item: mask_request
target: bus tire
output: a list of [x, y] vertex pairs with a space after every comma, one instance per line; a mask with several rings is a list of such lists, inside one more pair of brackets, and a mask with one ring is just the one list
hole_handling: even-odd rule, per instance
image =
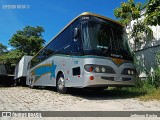
[[17, 80], [14, 80], [13, 87], [16, 87], [17, 85]]
[[67, 88], [65, 87], [65, 83], [64, 76], [65, 75], [62, 74], [58, 75], [58, 76], [56, 84], [57, 91], [62, 94], [68, 93], [67, 92]]
[[29, 88], [34, 89], [34, 87], [32, 81], [34, 81], [30, 79], [29, 82]]

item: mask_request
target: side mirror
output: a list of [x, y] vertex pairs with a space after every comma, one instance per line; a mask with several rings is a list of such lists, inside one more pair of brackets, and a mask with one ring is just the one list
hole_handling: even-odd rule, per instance
[[79, 30], [80, 29], [76, 28], [74, 30], [74, 39], [77, 39], [79, 36]]

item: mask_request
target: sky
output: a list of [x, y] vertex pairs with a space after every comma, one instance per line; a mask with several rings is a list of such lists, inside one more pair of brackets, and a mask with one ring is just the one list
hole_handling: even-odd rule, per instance
[[[40, 26], [44, 28], [45, 32], [42, 34], [44, 39], [46, 40], [46, 44], [62, 29], [73, 19], [80, 14], [84, 12], [90, 12], [102, 15], [116, 20], [113, 13], [114, 9], [120, 6], [120, 3], [128, 1], [129, 0], [0, 0], [0, 43], [1, 43], [11, 48], [8, 44], [9, 42], [9, 38], [10, 40], [14, 33], [15, 34], [17, 30], [22, 30], [26, 26]], [[145, 3], [146, 0], [135, 0], [135, 2], [140, 2]]]

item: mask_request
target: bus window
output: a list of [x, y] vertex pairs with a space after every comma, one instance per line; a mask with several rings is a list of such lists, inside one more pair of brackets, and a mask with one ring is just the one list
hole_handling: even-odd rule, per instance
[[127, 43], [127, 39], [126, 39], [123, 37], [124, 35], [123, 27], [119, 26], [121, 25], [114, 24], [116, 25], [111, 24], [98, 22], [94, 21], [89, 21], [84, 23], [83, 23], [82, 27], [83, 39], [83, 46], [85, 54], [89, 54], [94, 55], [111, 57], [111, 54], [115, 54], [121, 57], [118, 58], [128, 59], [126, 60], [132, 60], [132, 57]]

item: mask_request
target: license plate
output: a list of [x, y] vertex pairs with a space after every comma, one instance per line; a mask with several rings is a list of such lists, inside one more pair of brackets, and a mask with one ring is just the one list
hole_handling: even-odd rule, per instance
[[122, 81], [122, 78], [118, 77], [115, 77], [114, 80], [115, 81], [120, 82], [118, 81]]

